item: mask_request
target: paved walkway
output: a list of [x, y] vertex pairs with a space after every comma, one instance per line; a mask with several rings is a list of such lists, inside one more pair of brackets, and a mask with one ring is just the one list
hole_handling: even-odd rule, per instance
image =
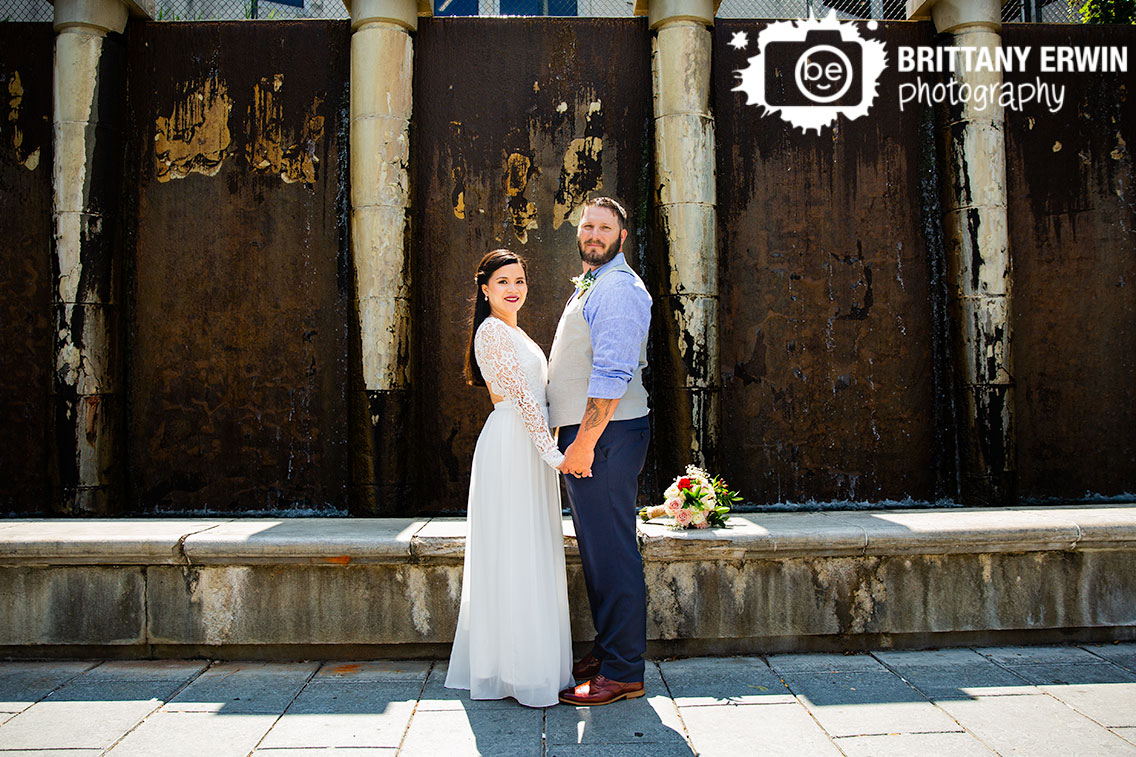
[[1051, 647], [1013, 647], [839, 655], [820, 654], [674, 660], [648, 664], [648, 698], [597, 708], [558, 707], [533, 711], [509, 701], [473, 702], [442, 686], [446, 664], [425, 662], [232, 663], [196, 661], [0, 662], [0, 756], [84, 757], [88, 755], [318, 757], [329, 755], [521, 755], [569, 757], [576, 755], [903, 755], [1136, 755], [1136, 643]]

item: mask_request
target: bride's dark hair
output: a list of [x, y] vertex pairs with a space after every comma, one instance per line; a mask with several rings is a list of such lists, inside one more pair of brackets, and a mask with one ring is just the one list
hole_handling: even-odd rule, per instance
[[490, 306], [481, 289], [482, 285], [487, 284], [492, 274], [499, 268], [513, 264], [520, 264], [527, 278], [527, 268], [525, 260], [519, 255], [507, 249], [497, 249], [486, 254], [479, 263], [475, 278], [475, 286], [474, 305], [465, 368], [465, 376], [468, 384], [474, 386], [485, 386], [485, 382], [476, 360], [474, 341], [476, 333], [480, 325], [490, 314]]

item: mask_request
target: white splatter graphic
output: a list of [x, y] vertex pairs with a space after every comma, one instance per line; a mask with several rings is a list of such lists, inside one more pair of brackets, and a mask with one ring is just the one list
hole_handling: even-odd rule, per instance
[[[807, 19], [771, 23], [758, 34], [759, 53], [748, 59], [748, 67], [736, 71], [741, 82], [733, 89], [747, 94], [747, 104], [763, 105], [766, 115], [777, 113], [784, 120], [803, 131], [814, 130], [819, 134], [823, 127], [832, 125], [840, 114], [852, 121], [866, 114], [877, 96], [877, 82], [888, 61], [883, 41], [864, 39], [855, 23], [839, 21], [834, 10], [821, 21], [812, 16]], [[867, 28], [874, 31], [879, 23], [869, 20]]]

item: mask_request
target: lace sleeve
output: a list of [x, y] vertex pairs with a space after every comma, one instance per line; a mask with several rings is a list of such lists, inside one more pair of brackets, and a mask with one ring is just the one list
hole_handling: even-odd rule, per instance
[[528, 382], [518, 360], [515, 346], [510, 336], [503, 330], [509, 326], [487, 320], [477, 332], [475, 338], [475, 353], [484, 377], [494, 391], [511, 400], [519, 413], [523, 423], [541, 457], [550, 467], [557, 468], [564, 459], [549, 431], [545, 415], [529, 388]]

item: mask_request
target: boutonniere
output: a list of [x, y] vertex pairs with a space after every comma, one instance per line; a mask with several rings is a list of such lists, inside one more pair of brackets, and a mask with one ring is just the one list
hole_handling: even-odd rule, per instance
[[588, 272], [571, 278], [570, 280], [580, 293], [586, 292], [594, 283], [596, 281], [593, 270]]

